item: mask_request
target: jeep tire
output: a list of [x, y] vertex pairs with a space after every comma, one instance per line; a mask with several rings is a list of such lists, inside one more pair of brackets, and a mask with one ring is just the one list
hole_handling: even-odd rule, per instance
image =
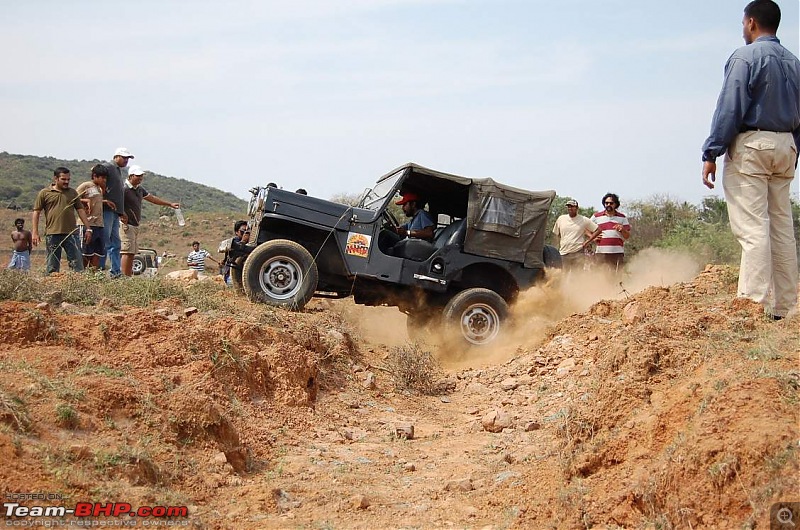
[[459, 342], [466, 346], [484, 346], [496, 339], [508, 317], [508, 306], [505, 300], [498, 294], [490, 289], [482, 288], [470, 288], [459, 293], [451, 299], [445, 307], [443, 313], [443, 320], [449, 339]]
[[543, 250], [543, 261], [546, 268], [562, 268], [562, 259], [560, 253], [558, 249], [552, 246], [548, 245], [544, 245]]
[[245, 292], [250, 300], [287, 308], [293, 310], [301, 310], [312, 297], [316, 289], [318, 281], [318, 268], [311, 255], [302, 245], [282, 238], [263, 243], [254, 249], [243, 264], [242, 281]]
[[242, 276], [243, 276], [242, 266], [241, 262], [230, 266], [230, 275], [231, 283], [233, 287], [237, 293], [244, 293], [244, 288]]
[[145, 270], [147, 266], [146, 263], [145, 258], [139, 255], [134, 255], [132, 262], [132, 273], [135, 275], [141, 275]]

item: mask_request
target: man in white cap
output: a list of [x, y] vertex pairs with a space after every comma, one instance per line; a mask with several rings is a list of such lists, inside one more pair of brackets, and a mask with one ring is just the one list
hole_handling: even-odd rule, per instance
[[562, 258], [562, 266], [565, 271], [576, 270], [583, 270], [585, 257], [583, 244], [593, 232], [597, 229], [597, 225], [590, 219], [578, 213], [578, 201], [571, 199], [566, 202], [567, 214], [560, 215], [553, 228], [553, 234], [559, 238], [559, 252]]
[[[125, 177], [122, 170], [134, 156], [126, 147], [118, 147], [115, 152], [112, 160], [104, 163], [108, 170], [106, 189], [103, 202], [104, 242], [107, 256], [110, 262], [110, 276], [113, 278], [121, 276], [120, 229], [120, 216], [124, 215], [124, 189]], [[106, 257], [100, 257], [99, 267], [106, 269]]]
[[174, 209], [180, 208], [180, 204], [167, 201], [147, 192], [141, 185], [145, 171], [140, 167], [135, 165], [130, 167], [128, 178], [125, 183], [124, 198], [125, 211], [122, 217], [119, 232], [121, 243], [121, 271], [126, 276], [133, 276], [133, 256], [138, 252], [139, 230], [142, 214], [142, 199], [157, 205], [170, 207]]

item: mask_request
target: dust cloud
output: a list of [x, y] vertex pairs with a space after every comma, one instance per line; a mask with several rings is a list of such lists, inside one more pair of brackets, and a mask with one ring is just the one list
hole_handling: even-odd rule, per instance
[[[520, 351], [536, 347], [546, 335], [550, 325], [570, 315], [586, 311], [599, 300], [620, 300], [631, 296], [651, 286], [664, 286], [692, 280], [702, 269], [700, 262], [689, 254], [652, 248], [641, 251], [627, 262], [623, 273], [615, 275], [597, 266], [590, 270], [565, 273], [557, 269], [548, 270], [545, 280], [520, 293], [510, 312], [509, 324], [498, 339], [489, 346], [480, 348], [446, 348], [447, 339], [431, 333], [425, 345], [434, 350], [444, 367], [452, 370], [490, 366], [504, 362], [516, 356]], [[349, 301], [342, 309], [342, 314], [358, 332], [362, 340], [371, 345], [401, 346], [411, 341], [406, 330], [406, 315], [393, 307], [370, 307], [358, 306]]]
[[587, 311], [594, 304], [602, 300], [619, 300], [627, 298], [651, 286], [665, 286], [692, 280], [702, 269], [700, 262], [689, 254], [650, 248], [640, 252], [627, 263], [622, 274], [615, 274], [599, 266], [589, 270], [564, 272], [557, 270], [548, 272], [547, 280], [521, 293], [511, 312], [511, 326], [505, 335], [505, 340], [489, 347], [486, 355], [495, 363], [514, 357], [514, 349], [535, 347], [545, 336], [550, 325], [570, 315]]

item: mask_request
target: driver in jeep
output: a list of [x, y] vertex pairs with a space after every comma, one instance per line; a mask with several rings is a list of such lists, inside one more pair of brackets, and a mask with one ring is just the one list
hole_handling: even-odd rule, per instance
[[404, 192], [400, 200], [395, 203], [401, 205], [403, 213], [411, 219], [409, 222], [399, 226], [394, 229], [398, 236], [425, 240], [429, 242], [433, 242], [435, 223], [431, 218], [429, 213], [424, 210], [425, 201], [418, 195], [412, 192]]

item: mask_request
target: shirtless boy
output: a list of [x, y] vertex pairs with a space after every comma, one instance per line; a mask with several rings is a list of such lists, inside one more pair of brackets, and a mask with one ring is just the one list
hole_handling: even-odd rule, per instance
[[21, 218], [16, 218], [14, 224], [16, 229], [10, 233], [14, 248], [11, 259], [8, 265], [8, 269], [30, 270], [30, 254], [32, 243], [31, 232], [24, 229], [25, 220]]

